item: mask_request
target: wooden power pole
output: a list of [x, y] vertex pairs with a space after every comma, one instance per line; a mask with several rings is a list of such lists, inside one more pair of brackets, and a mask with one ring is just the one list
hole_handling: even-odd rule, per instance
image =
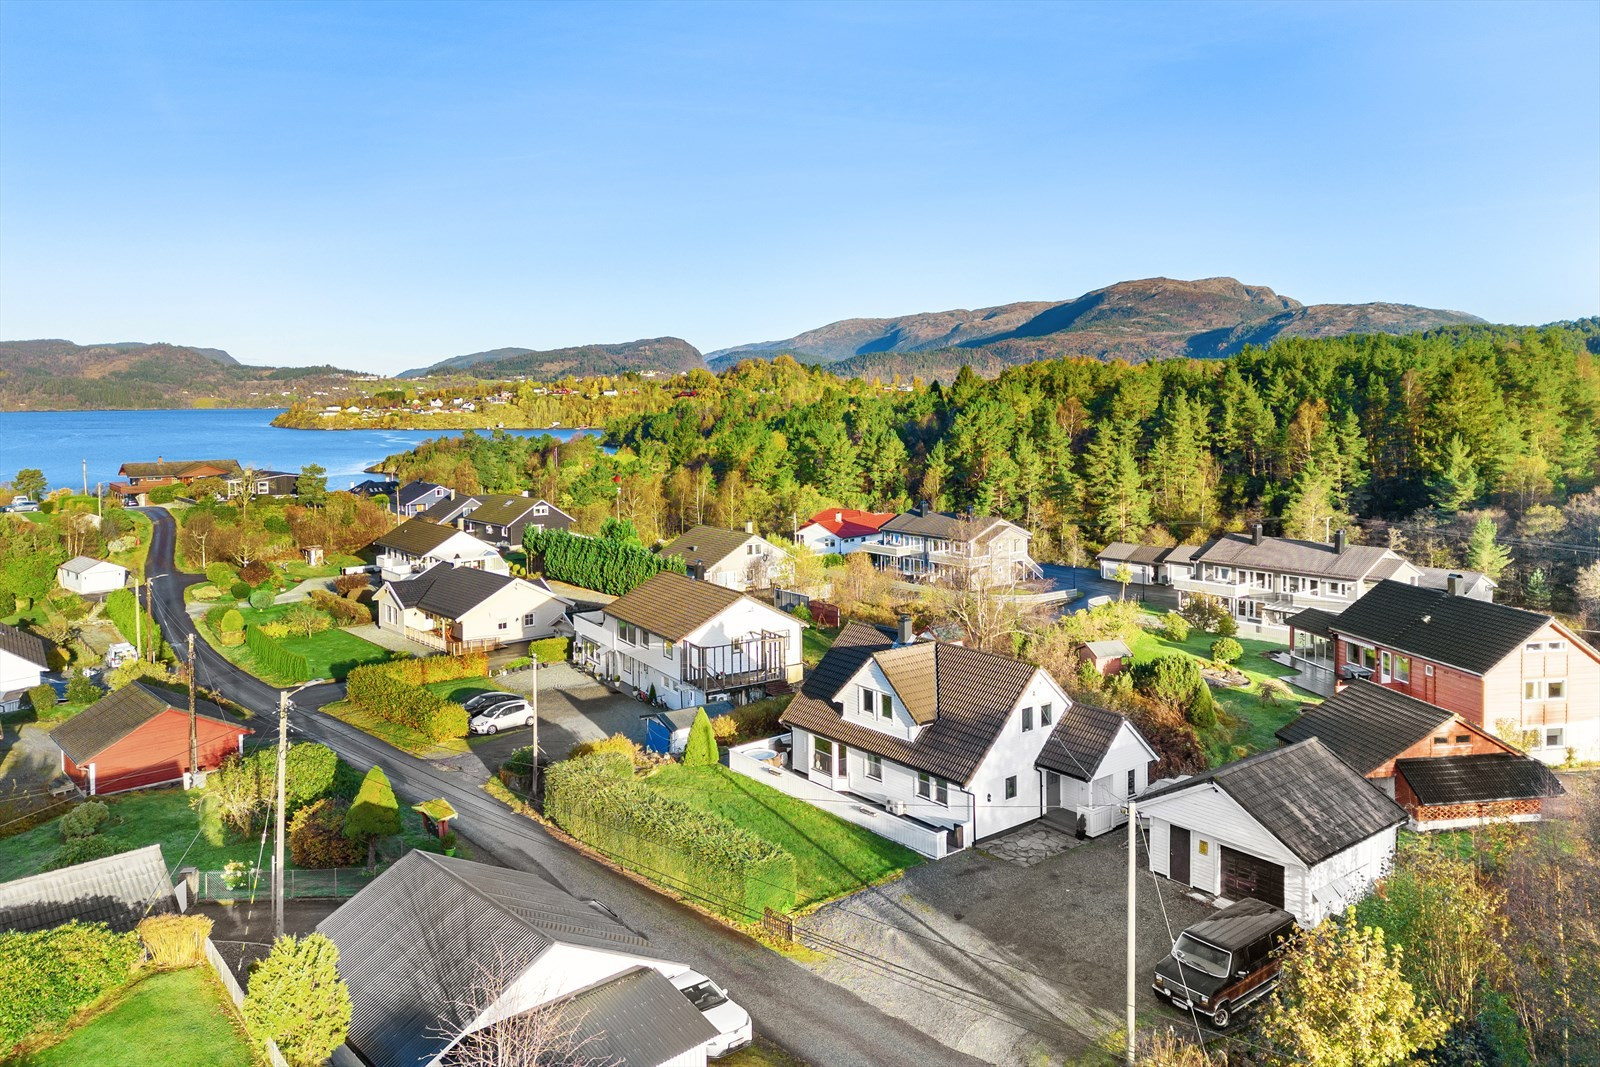
[[1138, 834], [1138, 818], [1135, 799], [1129, 798], [1128, 805], [1129, 837], [1128, 848], [1126, 979], [1126, 1054], [1128, 1067], [1136, 1067], [1136, 1035], [1135, 1012], [1136, 982], [1135, 972], [1136, 888], [1136, 865]]
[[281, 938], [284, 934], [284, 889], [285, 837], [285, 784], [288, 735], [289, 693], [280, 693], [279, 711], [279, 735], [276, 777], [276, 818], [274, 860], [272, 875], [272, 889], [275, 938]]
[[199, 763], [196, 709], [196, 683], [195, 636], [192, 630], [187, 637], [188, 669], [189, 753], [190, 787], [198, 783]]
[[531, 706], [532, 742], [529, 798], [531, 803], [537, 794], [538, 784], [538, 759], [539, 755], [538, 724], [539, 661], [536, 655], [533, 663], [534, 679]]

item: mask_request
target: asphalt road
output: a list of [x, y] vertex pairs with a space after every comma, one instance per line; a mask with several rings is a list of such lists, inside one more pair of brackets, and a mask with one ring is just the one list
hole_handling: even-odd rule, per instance
[[[816, 1067], [867, 1065], [933, 1067], [978, 1064], [982, 1061], [957, 1052], [776, 953], [588, 858], [549, 836], [539, 825], [510, 812], [480, 789], [487, 772], [468, 756], [445, 766], [413, 757], [321, 712], [320, 706], [342, 697], [342, 685], [324, 684], [302, 689], [293, 699], [289, 721], [295, 737], [325, 743], [355, 767], [383, 765], [398, 796], [411, 803], [443, 795], [459, 813], [458, 832], [510, 867], [537, 873], [580, 898], [601, 900], [629, 926], [647, 937], [655, 954], [687, 963], [719, 980], [752, 1015], [758, 1032]], [[175, 571], [173, 559], [174, 520], [164, 508], [144, 508], [154, 527], [147, 572], [153, 576], [153, 615], [175, 650], [194, 629], [183, 602], [183, 589], [205, 579]], [[236, 668], [196, 635], [197, 675], [200, 685], [217, 690], [255, 713], [252, 725], [260, 735], [275, 732], [281, 691]]]

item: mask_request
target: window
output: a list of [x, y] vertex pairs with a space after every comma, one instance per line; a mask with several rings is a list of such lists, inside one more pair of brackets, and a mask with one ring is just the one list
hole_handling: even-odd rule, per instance
[[1040, 710], [1040, 721], [1042, 726], [1048, 726], [1052, 724], [1053, 718], [1053, 708], [1052, 704], [1046, 703], [1041, 705]]
[[532, 612], [524, 614], [523, 621], [524, 627], [529, 627], [537, 625], [537, 618], [536, 613]]
[[1031, 706], [1022, 708], [1022, 729], [1024, 733], [1033, 730], [1033, 708]]
[[1137, 781], [1136, 770], [1131, 769], [1127, 771], [1126, 796], [1131, 797], [1135, 796], [1137, 788]]
[[1436, 747], [1450, 744], [1449, 735], [1440, 735], [1433, 738], [1433, 743]]
[[1392, 660], [1391, 653], [1384, 650], [1381, 654], [1381, 680], [1387, 682], [1392, 680]]
[[1403, 683], [1409, 683], [1410, 677], [1410, 657], [1396, 654], [1394, 658], [1394, 680]]
[[812, 766], [813, 770], [830, 775], [833, 773], [833, 743], [827, 739], [818, 737], [814, 738]]
[[648, 634], [638, 627], [626, 622], [618, 622], [618, 637], [620, 642], [642, 646], [648, 646]]
[[1470, 735], [1464, 734], [1456, 735], [1455, 740], [1457, 744], [1465, 744], [1470, 743]]
[[865, 771], [865, 776], [869, 779], [882, 782], [882, 764], [881, 757], [876, 754], [868, 753], [864, 755]]
[[533, 512], [536, 515], [544, 515], [548, 514], [548, 507], [542, 503], [534, 507]]
[[508, 624], [504, 621], [502, 621], [497, 624], [497, 630], [505, 630], [508, 628]]
[[892, 719], [893, 715], [892, 706], [892, 699], [888, 693], [880, 693], [879, 712], [880, 718], [887, 720]]
[[1004, 798], [1008, 800], [1015, 799], [1018, 794], [1018, 780], [1016, 776], [1010, 776], [1005, 779], [1004, 786]]
[[1564, 727], [1546, 727], [1544, 734], [1544, 741], [1545, 747], [1565, 747], [1564, 738]]
[[1434, 666], [1431, 664], [1426, 664], [1424, 674], [1428, 677], [1432, 677], [1434, 674]]
[[919, 796], [932, 800], [942, 806], [948, 806], [948, 783], [942, 779], [928, 775], [924, 772], [918, 772], [917, 791]]
[[1566, 647], [1566, 642], [1559, 640], [1544, 642], [1530, 642], [1525, 646], [1527, 652], [1553, 651], [1563, 651]]
[[752, 543], [746, 546], [747, 548], [747, 555], [752, 556], [756, 554], [756, 545]]
[[861, 697], [860, 709], [862, 714], [869, 717], [873, 716], [875, 707], [874, 696], [874, 691], [866, 687], [861, 687], [860, 691]]
[[1564, 699], [1565, 695], [1565, 680], [1551, 680], [1546, 682], [1546, 691], [1547, 699]]
[[1565, 679], [1539, 679], [1524, 681], [1524, 701], [1560, 700], [1565, 698]]

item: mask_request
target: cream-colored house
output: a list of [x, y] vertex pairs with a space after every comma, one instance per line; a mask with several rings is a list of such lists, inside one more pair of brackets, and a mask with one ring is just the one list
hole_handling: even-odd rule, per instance
[[475, 568], [438, 564], [412, 578], [386, 581], [375, 597], [378, 628], [451, 653], [492, 648], [571, 631], [565, 614], [572, 603], [552, 593], [542, 581], [532, 582]]

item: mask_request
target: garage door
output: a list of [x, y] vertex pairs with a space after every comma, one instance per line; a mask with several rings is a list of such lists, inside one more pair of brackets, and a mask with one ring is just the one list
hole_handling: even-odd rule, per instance
[[1234, 901], [1246, 898], [1258, 899], [1280, 908], [1284, 907], [1284, 869], [1280, 865], [1222, 846], [1221, 853], [1222, 879], [1222, 896]]

